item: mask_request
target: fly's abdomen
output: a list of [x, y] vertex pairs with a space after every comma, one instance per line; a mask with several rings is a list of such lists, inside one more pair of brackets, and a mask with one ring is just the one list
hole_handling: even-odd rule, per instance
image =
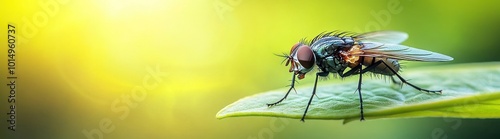
[[365, 66], [369, 66], [381, 60], [385, 62], [388, 66], [382, 63], [375, 67], [374, 69], [370, 70], [370, 72], [384, 75], [388, 75], [390, 76], [396, 74], [393, 72], [388, 68], [392, 68], [395, 72], [398, 72], [400, 68], [400, 66], [397, 60], [396, 59], [386, 58], [365, 57], [364, 57], [364, 60], [362, 64]]

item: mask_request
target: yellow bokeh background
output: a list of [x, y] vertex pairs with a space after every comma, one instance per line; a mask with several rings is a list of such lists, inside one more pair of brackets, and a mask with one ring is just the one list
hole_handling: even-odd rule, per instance
[[[367, 1], [260, 1], [234, 0], [95, 0], [79, 1], [71, 0], [1, 1], [0, 42], [7, 44], [7, 24], [16, 25], [17, 45], [16, 49], [17, 101], [17, 132], [6, 130], [7, 122], [1, 122], [1, 137], [14, 138], [88, 138], [83, 132], [99, 129], [103, 138], [305, 138], [402, 138], [406, 137], [431, 138], [437, 129], [441, 129], [450, 137], [467, 137], [468, 132], [458, 132], [468, 128], [451, 129], [450, 122], [441, 118], [381, 120], [341, 125], [341, 121], [327, 121], [309, 120], [305, 124], [293, 119], [286, 119], [282, 122], [273, 118], [261, 117], [232, 118], [220, 120], [214, 119], [217, 111], [240, 98], [272, 89], [282, 88], [289, 83], [290, 76], [280, 57], [274, 55], [289, 51], [290, 47], [302, 38], [311, 38], [324, 31], [342, 30], [349, 31], [400, 30], [410, 34], [410, 39], [403, 44], [449, 55], [455, 58], [454, 62], [442, 63], [427, 63], [405, 62], [406, 68], [444, 64], [485, 61], [498, 61], [496, 35], [499, 30], [500, 12], [496, 6], [500, 3], [494, 0], [478, 1], [387, 0]], [[2, 84], [8, 83], [5, 77], [7, 70], [7, 46], [0, 49], [0, 72]], [[1, 113], [8, 112], [7, 89], [4, 85], [1, 89]], [[103, 119], [112, 121], [113, 130], [108, 133], [100, 131], [100, 123]], [[145, 88], [144, 99], [133, 99], [136, 87]], [[113, 109], [114, 105], [129, 109], [129, 114]], [[282, 131], [268, 130], [277, 125], [283, 125]], [[463, 125], [480, 123], [485, 121], [465, 121]], [[312, 83], [312, 78], [306, 78], [301, 85]], [[151, 70], [159, 74], [159, 80], [152, 77]], [[401, 11], [391, 13], [394, 6]], [[147, 88], [144, 83], [157, 85]], [[388, 18], [382, 13], [390, 13]], [[7, 118], [2, 114], [1, 121]]]

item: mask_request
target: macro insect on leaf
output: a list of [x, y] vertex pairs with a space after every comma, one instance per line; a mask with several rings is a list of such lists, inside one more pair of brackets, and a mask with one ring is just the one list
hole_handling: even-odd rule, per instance
[[391, 77], [392, 81], [396, 83], [395, 77], [399, 78], [401, 84], [406, 84], [420, 91], [440, 94], [442, 90], [430, 90], [422, 88], [409, 82], [399, 75], [400, 66], [398, 60], [433, 62], [451, 61], [454, 58], [441, 54], [425, 50], [414, 48], [399, 44], [408, 38], [407, 34], [403, 32], [393, 31], [379, 31], [360, 34], [356, 34], [344, 32], [337, 32], [321, 33], [310, 41], [303, 40], [292, 46], [289, 55], [280, 55], [286, 59], [286, 66], [290, 65], [289, 72], [293, 72], [293, 75], [290, 87], [284, 97], [276, 102], [267, 104], [270, 107], [278, 104], [286, 98], [294, 87], [296, 78], [301, 79], [305, 78], [305, 74], [311, 71], [315, 64], [319, 70], [316, 74], [315, 81], [311, 96], [301, 119], [303, 122], [316, 91], [318, 77], [326, 77], [331, 73], [343, 78], [353, 75], [359, 75], [358, 87], [356, 89], [359, 95], [360, 111], [360, 121], [364, 120], [362, 92], [362, 75], [367, 72]]

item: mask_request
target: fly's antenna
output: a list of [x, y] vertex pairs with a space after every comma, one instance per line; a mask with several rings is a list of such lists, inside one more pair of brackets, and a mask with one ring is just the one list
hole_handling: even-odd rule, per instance
[[288, 58], [289, 56], [289, 55], [283, 52], [282, 54], [273, 54], [280, 57]]
[[280, 54], [273, 54], [280, 57], [283, 57], [284, 58], [281, 63], [282, 65], [288, 58], [289, 60], [289, 55], [285, 54], [287, 53], [284, 53]]

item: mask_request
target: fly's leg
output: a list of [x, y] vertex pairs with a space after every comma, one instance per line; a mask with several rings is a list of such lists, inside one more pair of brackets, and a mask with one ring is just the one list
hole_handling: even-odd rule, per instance
[[[361, 117], [360, 120], [362, 121], [364, 120], [363, 105], [362, 97], [361, 93], [362, 75], [363, 74], [367, 72], [372, 70], [378, 66], [378, 65], [383, 64], [393, 72], [399, 79], [403, 83], [398, 83], [401, 84], [407, 84], [416, 89], [420, 91], [435, 93], [441, 93], [442, 90], [427, 90], [412, 84], [408, 82], [403, 78], [393, 69], [383, 61], [381, 60], [370, 65], [363, 69], [361, 63], [357, 66], [348, 71], [344, 74], [340, 74], [341, 77], [346, 77], [356, 73], [359, 73], [360, 75], [357, 89], [359, 94], [360, 106], [360, 113]], [[361, 57], [361, 61], [363, 61], [364, 57]], [[392, 80], [395, 81], [393, 77], [391, 75]]]
[[[351, 75], [357, 72], [359, 73], [359, 80], [357, 90], [359, 95], [360, 109], [360, 121], [363, 121], [364, 119], [363, 103], [361, 91], [362, 78], [362, 74], [372, 69], [377, 66], [371, 67], [369, 66], [364, 69], [362, 67], [362, 63], [358, 63], [360, 64], [345, 73], [340, 75], [342, 77], [346, 77]], [[361, 61], [365, 60], [364, 59], [364, 57], [361, 57]]]
[[283, 101], [283, 100], [287, 98], [287, 97], [293, 88], [294, 92], [295, 90], [294, 86], [295, 82], [296, 75], [295, 71], [292, 78], [292, 82], [291, 82], [289, 90], [287, 92], [283, 98], [274, 103], [268, 103], [267, 106], [270, 107], [278, 104]]
[[363, 101], [361, 92], [362, 76], [363, 75], [362, 70], [362, 65], [360, 64], [362, 64], [361, 62], [358, 66], [360, 67], [359, 70], [360, 73], [359, 76], [358, 88], [357, 88], [359, 96], [360, 108], [360, 114], [361, 116], [360, 121], [363, 121], [364, 120], [363, 105]]
[[373, 68], [374, 68], [380, 64], [384, 64], [388, 69], [396, 75], [401, 82], [410, 86], [416, 89], [417, 90], [426, 92], [431, 93], [441, 94], [442, 90], [432, 90], [424, 89], [415, 85], [412, 84], [407, 81], [401, 76], [393, 69], [386, 63], [383, 61], [381, 60], [374, 63], [361, 71], [361, 74], [370, 70]]
[[316, 72], [316, 77], [314, 85], [312, 94], [309, 100], [303, 115], [301, 119], [302, 122], [304, 122], [305, 117], [309, 107], [311, 104], [312, 100], [315, 95], [316, 91], [315, 93], [317, 87], [318, 77], [321, 76], [327, 76], [328, 74], [328, 72], [318, 72], [317, 74]]

